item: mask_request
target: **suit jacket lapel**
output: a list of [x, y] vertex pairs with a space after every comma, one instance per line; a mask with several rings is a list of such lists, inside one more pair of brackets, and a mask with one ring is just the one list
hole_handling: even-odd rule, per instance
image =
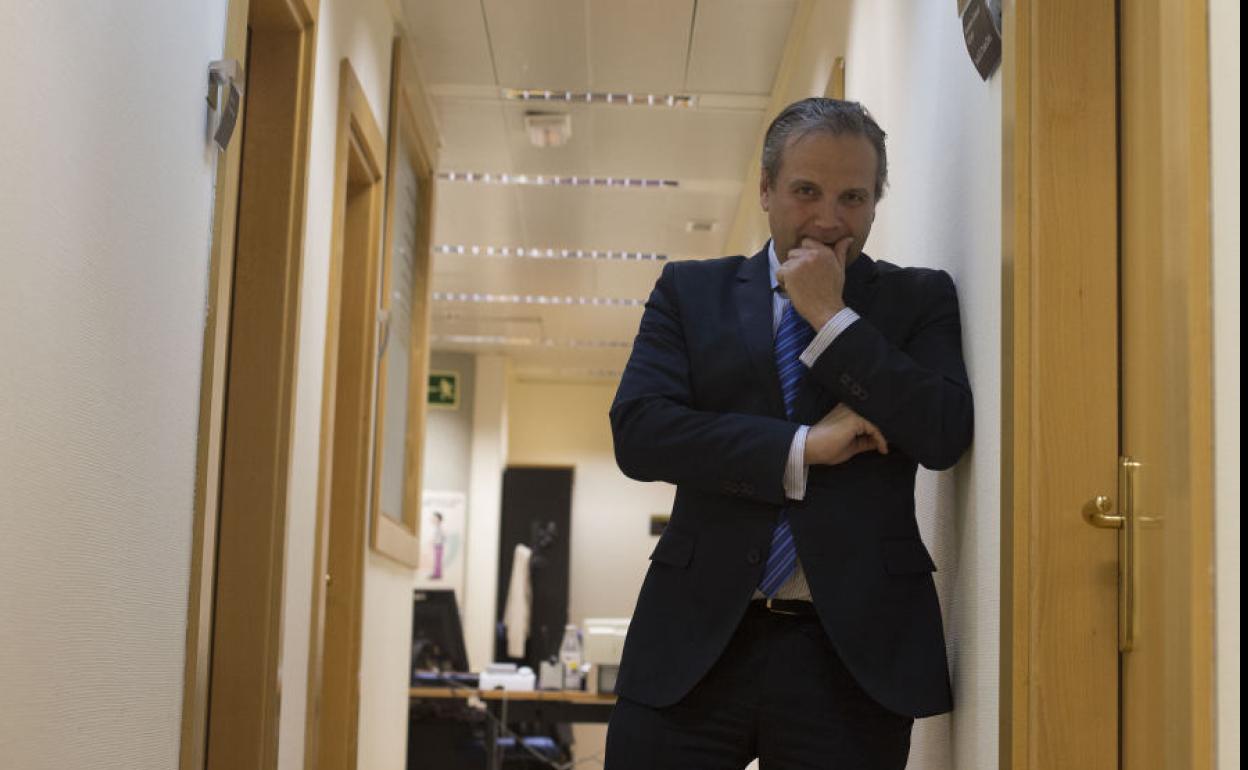
[[742, 263], [738, 271], [734, 297], [746, 352], [766, 390], [767, 399], [774, 413], [781, 416], [785, 414], [783, 398], [774, 357], [773, 311], [768, 252], [766, 248]]
[[[843, 295], [846, 305], [865, 318], [877, 288], [875, 280], [877, 270], [874, 261], [865, 254], [861, 254], [846, 270], [846, 281]], [[798, 393], [794, 419], [805, 424], [812, 424], [820, 419], [836, 405], [838, 401], [832, 392], [822, 388], [809, 376], [804, 379]]]
[[846, 283], [844, 291], [844, 297], [846, 304], [862, 316], [866, 317], [866, 313], [878, 287], [876, 283], [877, 269], [876, 262], [863, 252], [846, 270]]

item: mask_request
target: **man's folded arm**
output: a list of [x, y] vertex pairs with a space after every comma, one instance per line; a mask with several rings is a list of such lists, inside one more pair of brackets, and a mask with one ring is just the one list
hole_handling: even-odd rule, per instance
[[799, 426], [778, 419], [742, 414], [720, 414], [694, 410], [662, 397], [617, 402], [611, 411], [616, 460], [622, 471], [631, 478], [642, 481], [664, 481], [708, 491], [780, 504], [787, 498], [783, 481], [793, 436]]
[[924, 285], [918, 288], [924, 309], [912, 332], [900, 347], [894, 345], [867, 319], [858, 319], [848, 326], [815, 359], [805, 361], [821, 386], [836, 393], [840, 401], [878, 427], [890, 445], [901, 450], [926, 467], [938, 470], [953, 466], [969, 446], [973, 432], [973, 402], [962, 354], [959, 308], [955, 288], [947, 273], [933, 271], [924, 277]]
[[785, 475], [798, 425], [782, 419], [752, 414], [711, 412], [694, 408], [687, 354], [675, 291], [676, 265], [667, 264], [648, 301], [634, 346], [610, 413], [616, 459], [621, 470], [631, 478], [644, 481], [665, 481], [707, 491], [780, 504], [786, 499]]

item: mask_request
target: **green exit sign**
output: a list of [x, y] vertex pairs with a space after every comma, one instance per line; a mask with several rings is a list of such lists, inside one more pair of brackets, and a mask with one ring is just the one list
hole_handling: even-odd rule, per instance
[[458, 384], [459, 378], [457, 372], [430, 372], [428, 382], [428, 395], [427, 399], [430, 406], [451, 409], [457, 409], [459, 402], [459, 388]]

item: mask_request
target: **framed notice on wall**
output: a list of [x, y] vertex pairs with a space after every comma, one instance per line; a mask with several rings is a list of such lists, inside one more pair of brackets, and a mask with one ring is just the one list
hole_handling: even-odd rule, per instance
[[404, 65], [408, 58], [399, 37], [393, 42], [386, 207], [383, 258], [379, 277], [378, 318], [385, 320], [381, 328], [377, 374], [371, 525], [371, 544], [375, 550], [407, 566], [415, 568], [418, 558], [419, 497], [426, 406], [421, 396], [428, 369], [428, 345], [430, 269], [429, 244], [432, 215], [432, 164], [426, 144], [420, 137], [412, 101], [405, 88]]
[[462, 492], [428, 490], [423, 492], [420, 531], [420, 555], [414, 587], [426, 589], [453, 589], [462, 606], [465, 572], [464, 550], [466, 513], [466, 497]]

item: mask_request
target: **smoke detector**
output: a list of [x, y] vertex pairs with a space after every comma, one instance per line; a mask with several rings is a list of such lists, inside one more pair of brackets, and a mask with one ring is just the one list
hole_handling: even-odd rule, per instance
[[524, 115], [524, 124], [531, 144], [537, 147], [556, 147], [564, 145], [571, 136], [571, 114], [533, 111], [527, 111]]

